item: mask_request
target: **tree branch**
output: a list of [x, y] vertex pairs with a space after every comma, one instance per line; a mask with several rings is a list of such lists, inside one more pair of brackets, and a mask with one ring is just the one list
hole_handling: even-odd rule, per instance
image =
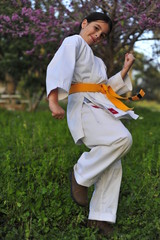
[[57, 0], [59, 4], [62, 8], [64, 11], [64, 12], [68, 12], [67, 13], [71, 19], [75, 21], [75, 20], [71, 13], [64, 5], [65, 4], [61, 4], [63, 3], [59, 0]]
[[[102, 4], [101, 8], [103, 12], [108, 12], [109, 15], [111, 15], [112, 10], [113, 12], [113, 7], [112, 7], [105, 1], [103, 1]], [[107, 11], [106, 9], [107, 7]]]
[[[137, 29], [136, 28], [134, 29], [130, 32], [124, 37], [123, 42], [120, 42], [120, 45], [119, 43], [115, 49], [115, 52], [119, 51], [119, 49], [128, 44], [126, 44], [126, 43], [129, 38], [129, 36], [134, 34], [134, 33], [138, 31], [136, 31]], [[143, 34], [143, 30], [141, 30], [136, 38], [134, 38], [132, 42], [134, 41], [134, 44], [136, 40], [137, 41], [139, 37]]]
[[145, 38], [137, 39], [137, 41], [152, 40], [155, 40], [160, 41], [160, 38], [152, 37], [154, 38]]

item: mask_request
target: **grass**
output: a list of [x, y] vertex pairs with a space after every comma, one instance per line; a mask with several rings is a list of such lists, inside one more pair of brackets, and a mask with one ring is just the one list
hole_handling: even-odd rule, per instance
[[144, 100], [142, 101], [138, 101], [134, 103], [135, 106], [138, 107], [136, 106], [142, 107], [148, 109], [152, 110], [150, 111], [160, 112], [160, 103], [159, 103], [155, 101], [150, 101]]
[[[17, 239], [62, 240], [102, 240], [107, 238], [90, 229], [85, 226], [87, 221], [88, 210], [77, 206], [71, 199], [70, 194], [69, 173], [82, 152], [87, 149], [83, 146], [75, 146], [67, 127], [66, 119], [59, 121], [52, 119], [50, 112], [44, 108], [34, 113], [22, 112], [11, 112], [0, 109], [0, 124], [1, 128], [0, 137], [0, 239], [11, 240]], [[108, 239], [117, 240], [136, 240], [156, 240], [160, 239], [160, 162], [159, 152], [160, 132], [159, 126], [160, 112], [153, 112], [148, 109], [137, 107], [136, 113], [140, 114], [140, 120], [125, 123], [133, 135], [134, 142], [131, 150], [123, 160], [123, 177], [116, 225], [114, 234]]]

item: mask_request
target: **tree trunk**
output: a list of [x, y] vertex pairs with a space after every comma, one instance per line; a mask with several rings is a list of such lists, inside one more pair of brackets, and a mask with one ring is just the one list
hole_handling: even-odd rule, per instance
[[35, 101], [31, 106], [29, 110], [30, 111], [36, 111], [37, 110], [40, 103], [44, 95], [46, 90], [44, 89], [46, 88], [43, 88], [40, 94]]
[[5, 91], [6, 93], [12, 95], [10, 94], [15, 94], [16, 89], [16, 85], [14, 80], [12, 76], [8, 73], [6, 71], [5, 75], [6, 87]]

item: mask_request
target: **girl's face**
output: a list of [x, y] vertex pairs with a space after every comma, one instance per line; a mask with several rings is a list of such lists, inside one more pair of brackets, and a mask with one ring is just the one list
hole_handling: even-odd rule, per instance
[[101, 20], [99, 20], [88, 23], [87, 19], [84, 19], [81, 25], [82, 29], [81, 27], [80, 36], [89, 44], [87, 45], [91, 45], [96, 44], [100, 42], [104, 39], [106, 38], [107, 34], [108, 34], [110, 29], [109, 30], [109, 25], [105, 22]]

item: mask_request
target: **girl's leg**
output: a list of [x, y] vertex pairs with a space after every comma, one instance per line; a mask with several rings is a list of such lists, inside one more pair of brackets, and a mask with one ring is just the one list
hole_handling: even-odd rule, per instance
[[93, 108], [93, 110], [89, 106], [84, 104], [82, 110], [82, 120], [83, 128], [85, 136], [82, 140], [87, 147], [91, 149], [89, 152], [84, 152], [81, 156], [78, 161], [74, 166], [74, 170], [76, 181], [81, 185], [88, 187], [94, 184], [98, 179], [101, 174], [111, 165], [116, 161], [120, 160], [129, 150], [132, 144], [132, 139], [131, 135], [126, 127], [122, 124], [120, 120], [115, 119], [102, 109]]
[[92, 196], [90, 204], [89, 218], [90, 220], [94, 220], [105, 221], [115, 223], [116, 221], [116, 215], [118, 204], [119, 195], [122, 176], [122, 171], [121, 162], [120, 160], [115, 162], [103, 172], [95, 184], [95, 189]]
[[132, 143], [132, 139], [130, 134], [128, 130], [123, 125], [120, 120], [115, 119], [107, 113], [101, 109], [92, 109], [88, 106], [84, 104], [82, 111], [82, 120], [85, 136], [82, 140], [83, 140], [84, 144], [90, 148], [90, 152], [83, 153], [77, 163], [74, 167], [74, 172], [76, 180], [80, 185], [88, 187], [95, 183], [95, 190], [91, 201], [89, 219], [101, 220], [106, 221], [115, 222], [121, 180], [122, 174], [121, 164], [119, 159], [127, 153]]

